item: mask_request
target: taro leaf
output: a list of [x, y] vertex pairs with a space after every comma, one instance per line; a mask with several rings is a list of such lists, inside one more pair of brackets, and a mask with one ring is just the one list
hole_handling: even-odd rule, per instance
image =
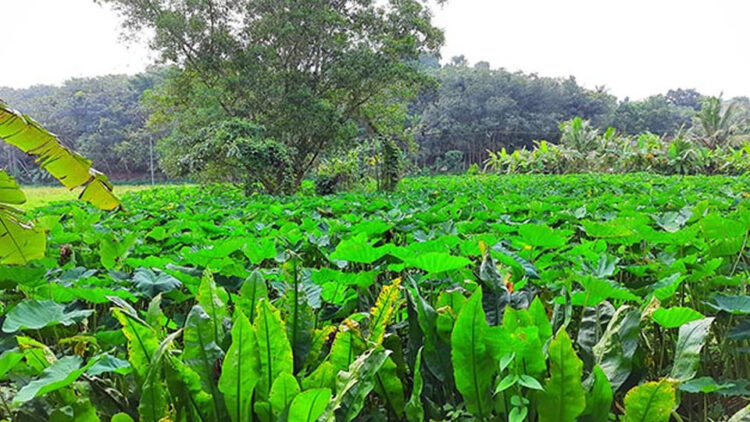
[[258, 265], [267, 259], [271, 259], [277, 257], [277, 250], [273, 238], [261, 238], [257, 239], [252, 239], [248, 240], [241, 246], [241, 250], [253, 265]]
[[210, 318], [210, 326], [211, 338], [216, 345], [222, 345], [225, 334], [223, 323], [228, 316], [227, 305], [229, 297], [225, 290], [217, 285], [210, 270], [206, 269], [201, 280], [196, 297], [197, 302]]
[[178, 330], [169, 335], [160, 343], [150, 359], [150, 366], [140, 389], [141, 395], [138, 408], [141, 422], [161, 422], [166, 415], [167, 411], [167, 392], [164, 384], [162, 381], [163, 366], [162, 364], [164, 356], [171, 347], [174, 341], [182, 332], [182, 330]]
[[711, 296], [711, 302], [706, 302], [706, 304], [717, 311], [722, 311], [737, 315], [744, 314], [750, 314], [750, 296], [744, 295], [725, 295], [716, 293]]
[[118, 308], [114, 308], [113, 313], [122, 326], [122, 331], [128, 341], [127, 347], [128, 351], [128, 358], [140, 379], [145, 378], [151, 365], [151, 359], [154, 353], [158, 348], [159, 342], [153, 329], [135, 318], [126, 310]]
[[681, 275], [680, 273], [676, 273], [662, 279], [649, 287], [650, 293], [653, 293], [654, 296], [661, 301], [664, 301], [674, 295], [680, 285], [686, 277]]
[[486, 319], [485, 313], [482, 307], [482, 290], [480, 286], [464, 305], [456, 321], [451, 338], [452, 349], [451, 358], [453, 364], [456, 387], [463, 397], [468, 411], [479, 417], [484, 417], [492, 411], [492, 383], [497, 371], [497, 359], [505, 353], [500, 350], [501, 346], [510, 347], [510, 341], [509, 336], [502, 327], [495, 327], [491, 329]]
[[182, 360], [188, 367], [199, 375], [203, 390], [211, 393], [214, 401], [214, 408], [217, 415], [221, 415], [224, 408], [215, 380], [215, 369], [225, 354], [215, 341], [214, 332], [215, 320], [199, 305], [195, 305], [189, 313], [185, 324], [184, 335], [184, 351], [182, 355]]
[[335, 371], [346, 371], [360, 353], [365, 352], [366, 346], [361, 337], [361, 333], [353, 320], [348, 319], [343, 321], [338, 330], [333, 341], [329, 355], [328, 360], [332, 365]]
[[541, 343], [544, 344], [553, 337], [553, 329], [541, 300], [537, 296], [528, 308], [529, 314], [534, 324], [538, 328], [538, 332]]
[[539, 422], [574, 422], [579, 415], [585, 410], [586, 404], [585, 394], [582, 383], [583, 367], [582, 361], [577, 357], [570, 338], [565, 330], [561, 329], [551, 343], [548, 350], [550, 363], [550, 377], [546, 380], [543, 391], [539, 396]]
[[267, 400], [274, 380], [282, 373], [292, 374], [294, 364], [291, 346], [286, 335], [285, 325], [278, 310], [265, 299], [261, 299], [258, 303], [254, 328], [258, 345], [260, 368], [260, 377], [257, 386], [257, 395], [260, 400]]
[[289, 408], [289, 421], [302, 422], [315, 422], [322, 415], [331, 399], [331, 390], [327, 388], [316, 388], [305, 391], [294, 397]]
[[450, 354], [451, 350], [450, 344], [444, 341], [439, 335], [437, 329], [437, 323], [438, 315], [433, 307], [415, 290], [410, 290], [410, 298], [413, 300], [416, 311], [417, 322], [424, 339], [424, 351], [423, 351], [425, 367], [427, 370], [438, 382], [452, 384], [452, 372], [451, 360], [441, 358]]
[[429, 273], [436, 274], [463, 268], [471, 264], [471, 261], [467, 258], [455, 256], [446, 253], [434, 252], [420, 254], [416, 257], [406, 261], [409, 266], [418, 268]]
[[685, 307], [674, 307], [670, 308], [658, 308], [651, 316], [654, 321], [665, 328], [675, 328], [680, 327], [687, 323], [704, 318], [704, 315], [694, 309]]
[[106, 353], [91, 360], [95, 361], [88, 369], [86, 373], [91, 376], [96, 376], [105, 373], [115, 373], [125, 375], [131, 372], [132, 368], [129, 362], [110, 355]]
[[403, 416], [405, 403], [404, 396], [404, 388], [402, 383], [398, 376], [398, 369], [392, 358], [391, 354], [386, 360], [381, 368], [376, 374], [376, 379], [375, 392], [387, 403], [388, 407], [397, 415], [400, 420]]
[[241, 310], [237, 308], [235, 320], [231, 333], [232, 343], [223, 361], [221, 373], [218, 384], [219, 391], [223, 393], [224, 399], [232, 422], [250, 422], [252, 419], [250, 407], [254, 390], [259, 378], [259, 359], [257, 345], [253, 329], [248, 319]]
[[671, 377], [680, 381], [687, 381], [695, 377], [700, 361], [700, 353], [702, 349], [714, 318], [705, 318], [684, 324], [680, 327], [678, 341], [677, 341], [673, 368], [671, 372]]
[[110, 422], [135, 422], [132, 418], [132, 417], [125, 413], [118, 413], [114, 415], [113, 415]]
[[593, 383], [586, 396], [586, 408], [581, 422], [592, 422], [607, 421], [609, 418], [609, 413], [613, 399], [613, 392], [608, 379], [602, 369], [598, 365], [593, 368], [592, 375]]
[[504, 261], [506, 264], [520, 266], [524, 271], [526, 276], [533, 279], [539, 279], [539, 275], [537, 270], [535, 266], [514, 252], [513, 252], [508, 249], [501, 242], [492, 246], [492, 250], [500, 253], [508, 257], [511, 261]]
[[710, 243], [710, 251], [712, 256], [724, 256], [737, 254], [742, 248], [747, 231], [745, 227], [742, 223], [714, 214], [710, 214], [700, 220], [699, 224], [706, 240]]
[[289, 373], [282, 373], [274, 380], [269, 397], [269, 402], [271, 409], [273, 415], [278, 418], [285, 412], [292, 401], [300, 392], [300, 387], [295, 377]]
[[375, 385], [375, 375], [381, 368], [389, 354], [385, 349], [380, 347], [370, 350], [361, 355], [349, 366], [348, 371], [340, 371], [336, 379], [337, 393], [329, 404], [320, 420], [328, 422], [339, 421], [350, 422], [360, 413], [364, 406], [365, 400]]
[[86, 371], [87, 367], [81, 367], [82, 359], [78, 356], [66, 356], [61, 358], [45, 369], [42, 373], [41, 377], [30, 382], [18, 391], [13, 401], [16, 404], [22, 404], [34, 398], [70, 385]]
[[640, 298], [632, 293], [626, 288], [617, 284], [616, 282], [609, 280], [594, 278], [596, 277], [586, 276], [581, 279], [580, 283], [586, 291], [573, 294], [571, 298], [571, 303], [576, 306], [595, 306], [607, 299], [613, 299], [623, 301], [630, 301], [641, 302]]
[[710, 377], [699, 377], [686, 382], [680, 383], [679, 388], [682, 391], [690, 393], [704, 393], [706, 394], [717, 393], [724, 396], [746, 396], [750, 393], [747, 389], [749, 381], [745, 380], [716, 380]]
[[67, 326], [71, 325], [91, 315], [95, 311], [91, 310], [75, 310], [66, 312], [65, 307], [50, 300], [39, 301], [30, 299], [19, 303], [8, 312], [2, 327], [2, 331], [6, 333], [12, 333], [20, 330], [33, 329], [39, 329], [60, 324]]
[[666, 380], [662, 380], [658, 382], [647, 382], [630, 390], [626, 395], [624, 400], [625, 410], [623, 422], [668, 422], [676, 401], [674, 384]]
[[406, 418], [410, 422], [420, 422], [424, 421], [424, 410], [421, 397], [423, 386], [423, 380], [421, 372], [421, 357], [423, 348], [420, 348], [417, 353], [413, 373], [413, 383], [411, 395], [405, 407]]
[[556, 230], [546, 225], [530, 224], [526, 224], [519, 226], [518, 231], [522, 241], [527, 244], [534, 247], [539, 247], [545, 249], [561, 248], [566, 244], [569, 238], [572, 233], [568, 230]]
[[626, 306], [622, 306], [615, 313], [608, 325], [606, 330], [601, 339], [593, 348], [595, 363], [599, 365], [609, 380], [613, 391], [617, 391], [628, 378], [632, 369], [633, 357], [637, 348], [640, 329], [641, 312]]
[[103, 267], [107, 269], [119, 269], [129, 254], [131, 249], [135, 244], [137, 240], [137, 233], [131, 233], [127, 235], [121, 240], [117, 238], [111, 233], [107, 233], [102, 236], [99, 248], [100, 261]]
[[0, 380], [11, 370], [23, 359], [24, 355], [18, 348], [11, 348], [13, 349], [5, 350], [0, 356]]
[[726, 338], [737, 341], [750, 340], [750, 319], [746, 319], [741, 321], [731, 329]]
[[389, 253], [391, 249], [390, 245], [383, 246], [377, 248], [372, 246], [368, 240], [366, 235], [363, 233], [359, 235], [339, 242], [339, 243], [334, 251], [330, 256], [331, 259], [366, 264], [371, 264]]
[[243, 283], [240, 289], [240, 295], [237, 302], [239, 306], [252, 324], [254, 321], [257, 304], [260, 299], [268, 297], [268, 288], [265, 280], [260, 272], [255, 269]]
[[181, 282], [169, 274], [164, 272], [155, 273], [153, 270], [145, 268], [138, 268], [133, 277], [132, 281], [136, 289], [149, 297], [153, 297], [160, 293], [167, 293], [181, 286]]
[[284, 273], [287, 280], [287, 286], [280, 304], [283, 320], [285, 321], [287, 336], [292, 347], [294, 362], [294, 373], [298, 372], [301, 368], [310, 350], [313, 334], [314, 316], [313, 311], [306, 300], [305, 296], [297, 269], [297, 261], [293, 260], [284, 264]]

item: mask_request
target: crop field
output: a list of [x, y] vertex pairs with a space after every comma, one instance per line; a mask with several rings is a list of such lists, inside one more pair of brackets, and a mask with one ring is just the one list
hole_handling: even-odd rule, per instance
[[38, 226], [48, 229], [47, 257], [22, 266], [0, 268], [2, 336], [0, 342], [0, 416], [12, 421], [401, 421], [746, 421], [750, 415], [750, 298], [748, 294], [750, 211], [750, 179], [739, 177], [626, 175], [510, 176], [465, 176], [404, 179], [396, 193], [346, 193], [329, 196], [249, 197], [229, 187], [163, 187], [124, 194], [122, 212], [102, 212], [71, 201], [33, 209]]

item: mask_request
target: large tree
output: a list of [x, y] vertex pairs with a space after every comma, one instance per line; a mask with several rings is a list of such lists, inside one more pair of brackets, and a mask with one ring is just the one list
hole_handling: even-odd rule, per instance
[[381, 128], [390, 128], [389, 115], [401, 116], [393, 110], [404, 105], [428, 79], [419, 69], [419, 57], [437, 53], [443, 41], [443, 33], [433, 26], [427, 0], [99, 0], [113, 6], [123, 17], [126, 34], [153, 33], [150, 43], [164, 61], [176, 64], [178, 69], [162, 90], [156, 105], [155, 119], [172, 128], [172, 136], [165, 139], [166, 166], [174, 172], [190, 171], [179, 158], [195, 148], [193, 132], [218, 121], [240, 118], [265, 127], [264, 136], [281, 143], [289, 152], [295, 180], [299, 181], [322, 155], [350, 143], [366, 130], [377, 135]]

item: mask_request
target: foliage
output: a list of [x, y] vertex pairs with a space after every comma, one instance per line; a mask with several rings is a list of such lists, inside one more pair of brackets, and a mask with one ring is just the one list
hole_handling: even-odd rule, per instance
[[272, 194], [288, 194], [294, 190], [292, 163], [286, 145], [265, 137], [265, 129], [241, 118], [211, 124], [184, 137], [173, 136], [168, 145], [170, 149], [177, 148], [181, 153], [172, 153], [162, 150], [166, 158], [163, 165], [168, 173], [174, 176], [189, 176], [201, 178], [205, 181], [225, 181], [244, 183], [246, 193], [251, 193], [259, 184], [265, 192]]
[[[746, 241], [750, 227], [747, 177], [604, 175], [435, 177], [402, 180], [396, 192], [250, 198], [226, 185], [218, 189], [190, 187], [162, 188], [129, 194], [122, 200], [130, 213], [111, 214], [64, 202], [33, 211], [48, 229], [50, 247], [44, 257], [20, 267], [0, 266], [3, 338], [0, 342], [1, 417], [10, 420], [267, 420], [368, 420], [374, 414], [390, 420], [637, 420], [719, 420], [742, 411], [742, 397], [748, 397], [748, 298], [745, 283], [750, 267]], [[72, 251], [68, 262], [59, 263], [57, 253], [64, 246]]]
[[725, 147], [710, 149], [690, 133], [679, 133], [671, 138], [663, 138], [649, 132], [633, 137], [618, 133], [613, 127], [601, 134], [584, 120], [576, 118], [561, 124], [563, 135], [559, 146], [545, 141], [534, 141], [534, 149], [518, 149], [509, 154], [504, 148], [497, 152], [488, 151], [489, 157], [485, 162], [485, 169], [500, 173], [540, 173], [557, 174], [583, 172], [610, 173], [646, 172], [662, 174], [744, 174], [750, 171], [750, 145], [747, 141], [738, 148]]
[[419, 56], [436, 53], [443, 41], [442, 32], [432, 25], [428, 2], [423, 0], [355, 1], [227, 1], [104, 0], [122, 15], [126, 32], [153, 34], [150, 45], [164, 60], [174, 64], [177, 69], [156, 95], [154, 121], [161, 123], [174, 134], [164, 140], [162, 150], [166, 155], [177, 154], [176, 160], [185, 152], [176, 141], [211, 123], [234, 118], [246, 119], [266, 128], [268, 137], [282, 144], [289, 153], [295, 188], [321, 157], [340, 149], [348, 149], [362, 136], [390, 135], [394, 126], [399, 126], [406, 103], [429, 80], [416, 65]]
[[[17, 148], [35, 159], [41, 168], [47, 172], [69, 190], [82, 188], [79, 198], [101, 209], [110, 210], [120, 207], [120, 201], [112, 192], [112, 186], [105, 175], [91, 167], [91, 161], [65, 147], [57, 137], [42, 127], [28, 116], [22, 114], [0, 101], [0, 141]], [[26, 198], [13, 177], [0, 168], [0, 264], [23, 264], [30, 260], [43, 256], [46, 243], [46, 236], [43, 230], [32, 226], [25, 222], [21, 211], [14, 206], [24, 204]]]

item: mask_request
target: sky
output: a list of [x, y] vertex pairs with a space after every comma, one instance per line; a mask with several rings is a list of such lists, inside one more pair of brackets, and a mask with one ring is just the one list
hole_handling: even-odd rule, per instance
[[[694, 88], [707, 95], [750, 96], [750, 55], [748, 51], [750, 36], [746, 28], [750, 7], [750, 0], [503, 0], [449, 0], [447, 5], [435, 9], [435, 23], [446, 31], [446, 44], [443, 50], [444, 60], [463, 53], [470, 62], [487, 61], [493, 66], [515, 71], [534, 72], [541, 76], [562, 77], [573, 75], [586, 88], [604, 86], [617, 97], [637, 99], [676, 88]], [[119, 18], [113, 12], [88, 0], [0, 0], [0, 13], [3, 17], [3, 39], [0, 43], [0, 85], [21, 88], [36, 84], [59, 84], [71, 77], [94, 76], [112, 73], [135, 73], [143, 70], [155, 57], [143, 43], [127, 43], [120, 39]]]

